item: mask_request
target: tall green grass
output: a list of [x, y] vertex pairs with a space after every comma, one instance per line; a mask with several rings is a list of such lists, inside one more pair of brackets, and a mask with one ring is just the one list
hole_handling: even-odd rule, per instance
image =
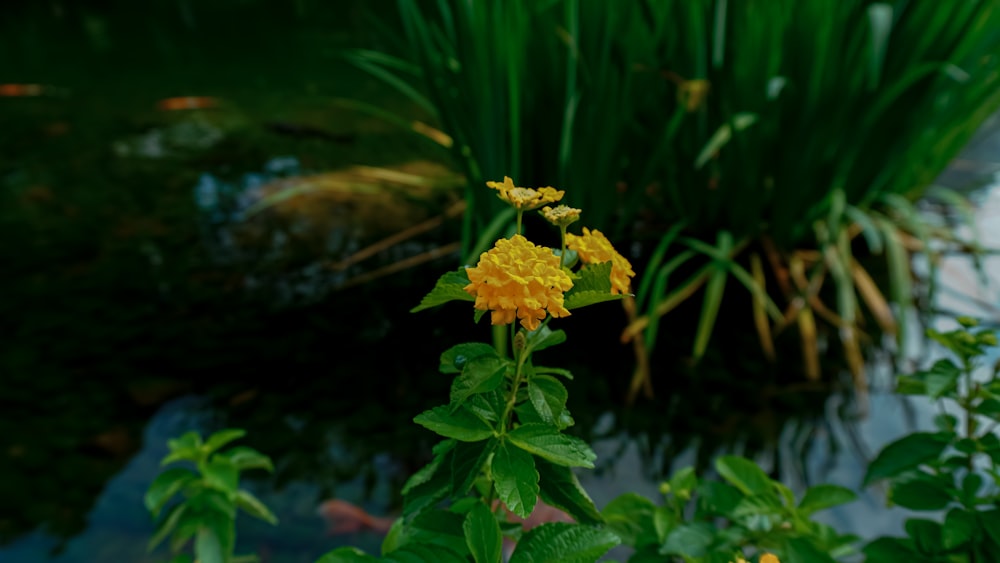
[[[753, 315], [766, 354], [775, 335], [791, 327], [801, 334], [807, 375], [817, 377], [817, 331], [837, 332], [857, 383], [864, 384], [860, 348], [864, 316], [874, 318], [880, 330], [900, 336], [913, 298], [909, 257], [913, 250], [929, 250], [936, 232], [923, 223], [913, 205], [1000, 103], [1000, 4], [995, 0], [965, 0], [957, 2], [830, 0], [626, 0], [610, 2], [576, 0], [397, 0], [404, 33], [396, 53], [353, 51], [350, 59], [411, 97], [437, 119], [470, 180], [464, 242], [466, 260], [474, 257], [476, 240], [489, 240], [502, 225], [499, 203], [480, 187], [483, 181], [511, 175], [519, 185], [554, 185], [567, 191], [568, 203], [583, 208], [588, 225], [650, 243], [649, 263], [638, 265], [637, 317], [623, 337], [657, 341], [657, 320], [686, 300], [699, 295], [703, 305], [691, 355], [704, 354], [725, 293], [741, 286], [753, 294]], [[890, 282], [880, 288], [854, 255], [858, 251], [886, 256]]]

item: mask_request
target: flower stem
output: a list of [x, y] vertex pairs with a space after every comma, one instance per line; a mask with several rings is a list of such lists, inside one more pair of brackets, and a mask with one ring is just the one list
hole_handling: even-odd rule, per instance
[[521, 209], [517, 209], [516, 222], [516, 234], [522, 234], [522, 216], [523, 212]]
[[560, 269], [565, 265], [566, 243], [566, 225], [560, 225], [561, 244], [560, 259]]

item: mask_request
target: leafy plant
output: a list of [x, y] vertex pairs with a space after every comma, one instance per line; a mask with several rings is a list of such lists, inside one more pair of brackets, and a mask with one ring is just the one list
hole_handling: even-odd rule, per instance
[[[254, 517], [276, 525], [278, 520], [267, 507], [250, 492], [239, 487], [241, 472], [253, 469], [273, 470], [272, 462], [268, 457], [249, 447], [239, 446], [220, 451], [227, 444], [244, 436], [245, 432], [239, 429], [230, 429], [216, 432], [203, 441], [200, 435], [193, 431], [168, 442], [170, 453], [162, 460], [161, 465], [183, 462], [194, 465], [194, 470], [188, 467], [174, 467], [161, 472], [150, 486], [145, 496], [145, 506], [159, 522], [149, 544], [150, 551], [170, 537], [170, 551], [175, 554], [172, 563], [192, 562], [189, 554], [179, 553], [190, 540], [194, 539], [195, 560], [201, 563], [249, 563], [257, 560], [256, 555], [234, 556], [235, 542], [235, 520], [238, 509]], [[172, 499], [179, 495], [184, 496], [182, 501], [171, 504]]]
[[988, 346], [996, 346], [997, 338], [993, 330], [971, 330], [978, 324], [974, 318], [960, 317], [961, 328], [945, 332], [929, 330], [928, 336], [946, 347], [955, 357], [940, 359], [928, 370], [899, 378], [897, 393], [920, 396], [939, 402], [940, 412], [935, 418], [936, 432], [915, 432], [887, 445], [868, 467], [864, 484], [888, 480], [890, 504], [918, 511], [944, 513], [943, 521], [939, 518], [913, 518], [906, 521], [907, 538], [884, 537], [869, 543], [864, 550], [870, 559], [883, 560], [984, 562], [1000, 559], [1000, 438], [995, 431], [1000, 419], [1000, 363], [985, 382], [975, 376]]
[[679, 470], [660, 486], [665, 502], [658, 506], [648, 499], [632, 493], [618, 496], [601, 511], [609, 526], [619, 534], [624, 543], [637, 549], [629, 562], [673, 561], [723, 563], [743, 560], [750, 550], [760, 554], [770, 553], [787, 562], [824, 562], [852, 554], [857, 537], [840, 534], [828, 526], [810, 519], [818, 511], [853, 501], [856, 495], [848, 489], [832, 485], [820, 485], [809, 488], [797, 503], [788, 487], [770, 478], [752, 461], [735, 455], [716, 458], [715, 468], [724, 481], [698, 478], [691, 467]]
[[[903, 341], [914, 294], [909, 254], [929, 251], [934, 237], [965, 251], [977, 251], [975, 241], [961, 241], [922, 220], [911, 202], [926, 193], [948, 204], [968, 205], [951, 191], [927, 188], [1000, 103], [999, 13], [991, 0], [950, 3], [891, 1], [798, 2], [791, 0], [757, 3], [699, 0], [638, 1], [609, 4], [576, 0], [481, 2], [399, 0], [403, 39], [379, 52], [358, 50], [347, 55], [355, 64], [407, 95], [443, 129], [432, 136], [454, 152], [468, 179], [462, 262], [469, 263], [510, 221], [498, 215], [499, 203], [473, 189], [485, 179], [507, 173], [532, 181], [551, 179], [575, 188], [567, 200], [594, 212], [592, 226], [647, 243], [644, 272], [624, 341], [636, 341], [637, 367], [630, 394], [650, 388], [649, 358], [657, 341], [659, 320], [686, 300], [700, 297], [702, 304], [691, 355], [702, 358], [712, 337], [724, 297], [734, 284], [752, 295], [752, 314], [764, 355], [776, 359], [774, 339], [784, 332], [800, 334], [805, 376], [820, 378], [819, 348], [825, 332], [836, 333], [858, 390], [866, 388], [862, 347], [882, 332]], [[861, 259], [870, 254], [885, 256], [889, 281], [880, 284]], [[412, 119], [396, 119], [416, 131]]]

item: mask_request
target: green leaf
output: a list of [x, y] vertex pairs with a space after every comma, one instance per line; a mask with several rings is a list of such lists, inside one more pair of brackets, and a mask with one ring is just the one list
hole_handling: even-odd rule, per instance
[[782, 513], [783, 505], [777, 496], [773, 494], [764, 494], [762, 495], [751, 495], [744, 497], [730, 513], [731, 517], [744, 519], [748, 517], [776, 515]]
[[499, 442], [495, 438], [486, 441], [472, 442], [461, 442], [456, 445], [452, 459], [452, 473], [453, 485], [452, 489], [455, 495], [463, 495], [468, 492], [489, 458], [494, 452]]
[[536, 503], [539, 492], [539, 474], [535, 467], [533, 458], [529, 453], [503, 440], [494, 455], [491, 467], [496, 489], [500, 499], [510, 511], [522, 518], [527, 518], [531, 513]]
[[236, 504], [248, 514], [256, 518], [274, 525], [278, 525], [278, 519], [258, 498], [248, 491], [241, 489], [237, 491], [236, 500]]
[[732, 512], [742, 499], [743, 495], [738, 489], [730, 484], [712, 480], [714, 481], [704, 481], [699, 484], [697, 488], [698, 492], [698, 502], [701, 511], [717, 515], [727, 515]]
[[955, 550], [961, 548], [973, 540], [976, 534], [979, 523], [975, 513], [958, 508], [954, 508], [947, 513], [941, 534], [942, 536], [942, 545], [945, 550]]
[[510, 563], [592, 563], [597, 560], [609, 550], [620, 543], [620, 539], [610, 530], [577, 524], [561, 523], [545, 523], [527, 532], [518, 543], [516, 548], [510, 559]]
[[911, 469], [940, 456], [948, 444], [948, 440], [939, 434], [923, 432], [917, 432], [904, 437], [886, 446], [869, 465], [863, 483], [866, 486], [876, 480], [896, 476], [905, 471]]
[[912, 540], [908, 539], [889, 537], [881, 537], [866, 545], [861, 551], [866, 555], [866, 560], [875, 562], [882, 561], [890, 562], [895, 561], [914, 561], [918, 556], [918, 554], [913, 546]]
[[942, 549], [942, 525], [934, 521], [922, 519], [908, 519], [904, 526], [907, 533], [914, 541], [919, 551], [928, 555], [937, 555]]
[[724, 479], [736, 487], [745, 494], [765, 494], [771, 492], [771, 481], [760, 467], [753, 462], [745, 458], [737, 456], [722, 456], [716, 460], [715, 465], [717, 471]]
[[487, 356], [498, 357], [494, 347], [484, 343], [465, 343], [451, 347], [440, 355], [440, 372], [446, 374], [460, 373], [468, 362], [473, 359], [483, 356]]
[[344, 546], [333, 550], [320, 557], [315, 563], [375, 563], [380, 560], [365, 553], [356, 547]]
[[465, 515], [446, 510], [435, 509], [422, 512], [413, 519], [410, 525], [404, 528], [405, 532], [400, 540], [397, 548], [413, 545], [434, 545], [446, 548], [458, 554], [464, 555], [468, 554], [463, 526]]
[[610, 278], [612, 267], [611, 261], [598, 264], [588, 264], [579, 271], [573, 281], [574, 285], [564, 296], [564, 307], [569, 310], [594, 304], [623, 299], [623, 295], [612, 293], [612, 286]]
[[683, 523], [671, 530], [659, 551], [662, 555], [682, 555], [688, 557], [696, 558], [705, 556], [713, 540], [713, 526], [703, 522]]
[[188, 509], [188, 503], [182, 503], [173, 506], [168, 512], [166, 516], [157, 524], [155, 531], [148, 544], [147, 548], [150, 552], [169, 535], [175, 528]]
[[401, 491], [403, 495], [406, 495], [410, 489], [428, 481], [432, 478], [440, 464], [445, 460], [457, 443], [456, 441], [449, 439], [439, 442], [433, 449], [434, 457], [431, 461], [408, 478]]
[[177, 552], [184, 548], [187, 543], [198, 531], [203, 526], [204, 522], [202, 515], [192, 510], [187, 510], [179, 520], [170, 538], [169, 547], [171, 552]]
[[946, 485], [931, 478], [918, 477], [907, 481], [893, 484], [889, 494], [889, 500], [896, 505], [914, 510], [940, 510], [948, 506], [953, 501], [952, 496]]
[[202, 448], [207, 454], [213, 453], [217, 450], [229, 443], [238, 439], [246, 435], [246, 431], [242, 429], [224, 429], [212, 434], [205, 442]]
[[534, 366], [534, 370], [536, 374], [549, 374], [558, 375], [565, 378], [569, 380], [573, 380], [573, 377], [570, 371], [562, 368], [547, 367], [541, 366]]
[[243, 471], [253, 469], [263, 469], [273, 473], [274, 469], [273, 464], [269, 457], [252, 448], [244, 446], [238, 446], [217, 454], [215, 456], [227, 459], [235, 466], [238, 471]]
[[195, 550], [196, 558], [199, 563], [226, 563], [227, 555], [223, 549], [221, 541], [215, 531], [209, 528], [203, 528], [198, 531], [195, 542]]
[[978, 512], [977, 515], [982, 527], [995, 543], [1000, 544], [1000, 509], [995, 508], [991, 510]]
[[684, 501], [689, 500], [693, 491], [698, 484], [697, 475], [693, 467], [685, 467], [675, 472], [669, 479], [669, 493]]
[[444, 274], [439, 278], [434, 287], [421, 301], [419, 305], [409, 311], [413, 313], [437, 306], [454, 300], [469, 301], [475, 301], [475, 297], [462, 289], [470, 283], [465, 268], [461, 266], [458, 270]]
[[536, 375], [529, 380], [527, 389], [529, 398], [539, 415], [542, 421], [548, 424], [556, 424], [558, 418], [564, 409], [568, 398], [568, 391], [562, 383], [550, 376]]
[[160, 511], [166, 502], [187, 485], [197, 479], [197, 475], [188, 468], [171, 468], [159, 474], [150, 486], [144, 497], [144, 503], [147, 510], [151, 512], [154, 518], [159, 516]]
[[454, 442], [448, 440], [438, 445], [435, 449], [436, 458], [428, 465], [434, 468], [430, 471], [426, 471], [427, 466], [419, 471], [420, 478], [415, 480], [416, 474], [404, 485], [403, 517], [410, 517], [436, 505], [451, 493], [453, 480], [451, 474], [451, 469], [454, 453]]
[[508, 367], [508, 361], [496, 356], [483, 355], [467, 361], [461, 373], [454, 381], [451, 387], [450, 398], [451, 406], [454, 410], [467, 398], [474, 394], [492, 391], [500, 386], [504, 380], [504, 375]]
[[382, 560], [386, 563], [467, 563], [467, 558], [446, 547], [434, 545], [407, 545], [386, 555]]
[[169, 563], [193, 563], [192, 557], [188, 554], [178, 554], [169, 561]]
[[782, 563], [836, 563], [834, 559], [827, 553], [820, 549], [806, 538], [798, 538], [794, 537], [787, 540], [785, 547], [785, 557], [782, 558]]
[[978, 493], [982, 486], [983, 480], [982, 476], [976, 473], [968, 473], [963, 479], [961, 487], [964, 502], [970, 505], [974, 502]]
[[821, 510], [847, 503], [852, 502], [858, 497], [854, 492], [846, 488], [839, 486], [827, 484], [814, 486], [809, 488], [798, 505], [798, 509], [807, 516]]
[[238, 487], [239, 477], [239, 473], [236, 467], [230, 460], [220, 456], [216, 456], [209, 463], [204, 465], [203, 470], [203, 474], [206, 485], [227, 494], [235, 494]]
[[552, 330], [545, 325], [541, 325], [538, 329], [526, 333], [526, 345], [533, 353], [565, 342], [567, 337], [565, 331], [561, 330]]
[[937, 361], [930, 370], [922, 374], [926, 385], [926, 392], [932, 398], [937, 399], [946, 395], [957, 388], [957, 382], [962, 373], [960, 369], [950, 360], [946, 359], [942, 359]]
[[520, 448], [549, 461], [560, 465], [593, 468], [596, 455], [587, 443], [577, 438], [560, 433], [556, 427], [543, 424], [533, 423], [522, 425], [507, 434], [507, 439]]
[[650, 543], [657, 543], [657, 535], [653, 520], [656, 507], [649, 499], [635, 493], [624, 493], [611, 501], [603, 508], [602, 515], [609, 528], [619, 536], [624, 544], [637, 548]]
[[439, 406], [424, 412], [414, 418], [414, 422], [427, 428], [442, 436], [465, 442], [476, 442], [493, 436], [494, 430], [482, 420], [463, 407], [453, 412], [448, 406]]
[[178, 461], [191, 461], [196, 463], [203, 459], [204, 455], [200, 448], [202, 444], [201, 436], [196, 432], [190, 431], [176, 439], [171, 439], [167, 442], [171, 453], [164, 457], [161, 461], [161, 466]]
[[475, 504], [466, 516], [463, 526], [466, 543], [476, 563], [500, 563], [502, 554], [502, 537], [500, 528], [496, 518], [490, 509], [483, 502]]
[[598, 524], [603, 522], [603, 518], [591, 499], [580, 483], [576, 475], [570, 468], [550, 463], [540, 458], [536, 458], [535, 463], [540, 479], [540, 495], [546, 503], [562, 510], [571, 516], [577, 521], [584, 524]]

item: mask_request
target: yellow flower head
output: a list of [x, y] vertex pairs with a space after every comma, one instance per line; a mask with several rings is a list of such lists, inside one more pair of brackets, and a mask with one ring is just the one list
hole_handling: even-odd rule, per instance
[[621, 294], [629, 294], [630, 280], [635, 274], [630, 263], [614, 249], [609, 240], [598, 230], [590, 230], [584, 227], [582, 236], [570, 234], [566, 234], [566, 243], [569, 248], [576, 251], [583, 262], [591, 264], [612, 261], [611, 279], [612, 285], [612, 293]]
[[546, 204], [558, 202], [563, 196], [565, 192], [551, 187], [532, 188], [516, 187], [511, 178], [505, 176], [503, 183], [490, 181], [486, 182], [488, 187], [498, 190], [498, 197], [520, 211], [533, 210]]
[[569, 207], [565, 205], [559, 205], [554, 208], [547, 206], [542, 209], [541, 212], [545, 219], [554, 225], [560, 227], [566, 227], [579, 219], [582, 210]]
[[487, 252], [482, 253], [477, 266], [466, 270], [471, 283], [464, 287], [465, 291], [476, 297], [475, 309], [491, 311], [491, 321], [493, 325], [513, 323], [516, 317], [527, 330], [536, 330], [547, 312], [554, 317], [565, 317], [571, 313], [563, 307], [564, 292], [572, 287], [572, 280], [560, 267], [560, 259], [548, 248], [534, 245], [520, 234], [510, 239], [501, 239]]
[[759, 558], [759, 563], [780, 563], [778, 557], [774, 555], [769, 553], [765, 553]]

